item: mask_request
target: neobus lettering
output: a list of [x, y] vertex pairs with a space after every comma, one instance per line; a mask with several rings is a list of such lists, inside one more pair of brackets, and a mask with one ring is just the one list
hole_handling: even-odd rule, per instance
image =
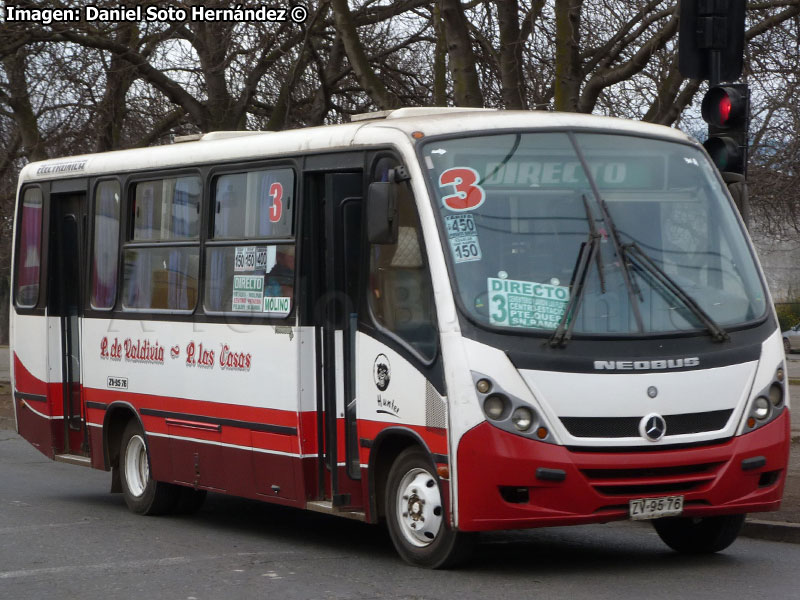
[[654, 370], [673, 369], [699, 366], [699, 357], [686, 357], [688, 358], [670, 359], [662, 359], [649, 361], [645, 360], [634, 361], [630, 360], [624, 361], [594, 361], [594, 370]]

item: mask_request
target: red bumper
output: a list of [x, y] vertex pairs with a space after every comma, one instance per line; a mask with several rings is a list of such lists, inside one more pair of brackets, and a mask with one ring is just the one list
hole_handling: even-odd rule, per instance
[[[541, 443], [502, 431], [485, 422], [466, 433], [458, 447], [458, 528], [465, 531], [524, 528], [602, 522], [628, 518], [628, 500], [635, 498], [684, 495], [684, 514], [690, 516], [727, 514], [777, 510], [783, 493], [790, 442], [790, 423], [788, 409], [773, 422], [753, 432], [720, 444], [687, 449], [640, 452], [575, 452], [561, 446]], [[541, 476], [560, 476], [560, 471], [565, 475], [562, 481], [543, 480]]]

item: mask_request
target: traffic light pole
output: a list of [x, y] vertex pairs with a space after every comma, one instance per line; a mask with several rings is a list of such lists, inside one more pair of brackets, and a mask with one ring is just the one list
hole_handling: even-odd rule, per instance
[[748, 193], [748, 188], [746, 179], [742, 174], [726, 172], [722, 173], [723, 179], [727, 185], [729, 191], [747, 229], [749, 230], [750, 220], [750, 207]]

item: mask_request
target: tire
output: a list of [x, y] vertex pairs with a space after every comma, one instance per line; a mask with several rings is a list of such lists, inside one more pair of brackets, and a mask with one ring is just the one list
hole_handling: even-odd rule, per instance
[[134, 513], [146, 515], [158, 515], [170, 512], [178, 499], [178, 491], [175, 485], [153, 480], [151, 476], [149, 454], [144, 433], [137, 421], [131, 420], [126, 426], [122, 437], [119, 456], [119, 462], [120, 480], [125, 501], [129, 509]]
[[787, 338], [783, 338], [783, 345], [785, 353], [787, 354], [791, 353], [791, 345], [788, 339]]
[[397, 458], [389, 471], [384, 502], [385, 513], [390, 536], [397, 551], [404, 560], [412, 565], [429, 568], [445, 568], [454, 566], [468, 557], [474, 542], [474, 535], [455, 531], [450, 527], [444, 508], [440, 486], [429, 455], [419, 447], [412, 447], [403, 451]]
[[730, 546], [736, 539], [744, 523], [746, 514], [698, 518], [684, 517], [674, 517], [653, 520], [653, 525], [661, 540], [675, 551], [686, 554], [708, 554], [718, 552]]

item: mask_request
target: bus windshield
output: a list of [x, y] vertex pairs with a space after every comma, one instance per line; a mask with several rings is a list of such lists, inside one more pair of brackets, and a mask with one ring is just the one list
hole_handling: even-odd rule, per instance
[[[460, 302], [472, 319], [483, 325], [550, 335], [568, 320], [571, 333], [608, 336], [687, 332], [740, 325], [764, 316], [767, 298], [744, 234], [710, 162], [700, 150], [688, 144], [643, 137], [602, 133], [545, 132], [486, 135], [429, 141], [421, 151], [440, 214], [445, 252], [449, 252]], [[579, 299], [565, 316], [568, 304], [580, 287]], [[591, 265], [578, 266], [591, 253]]]

